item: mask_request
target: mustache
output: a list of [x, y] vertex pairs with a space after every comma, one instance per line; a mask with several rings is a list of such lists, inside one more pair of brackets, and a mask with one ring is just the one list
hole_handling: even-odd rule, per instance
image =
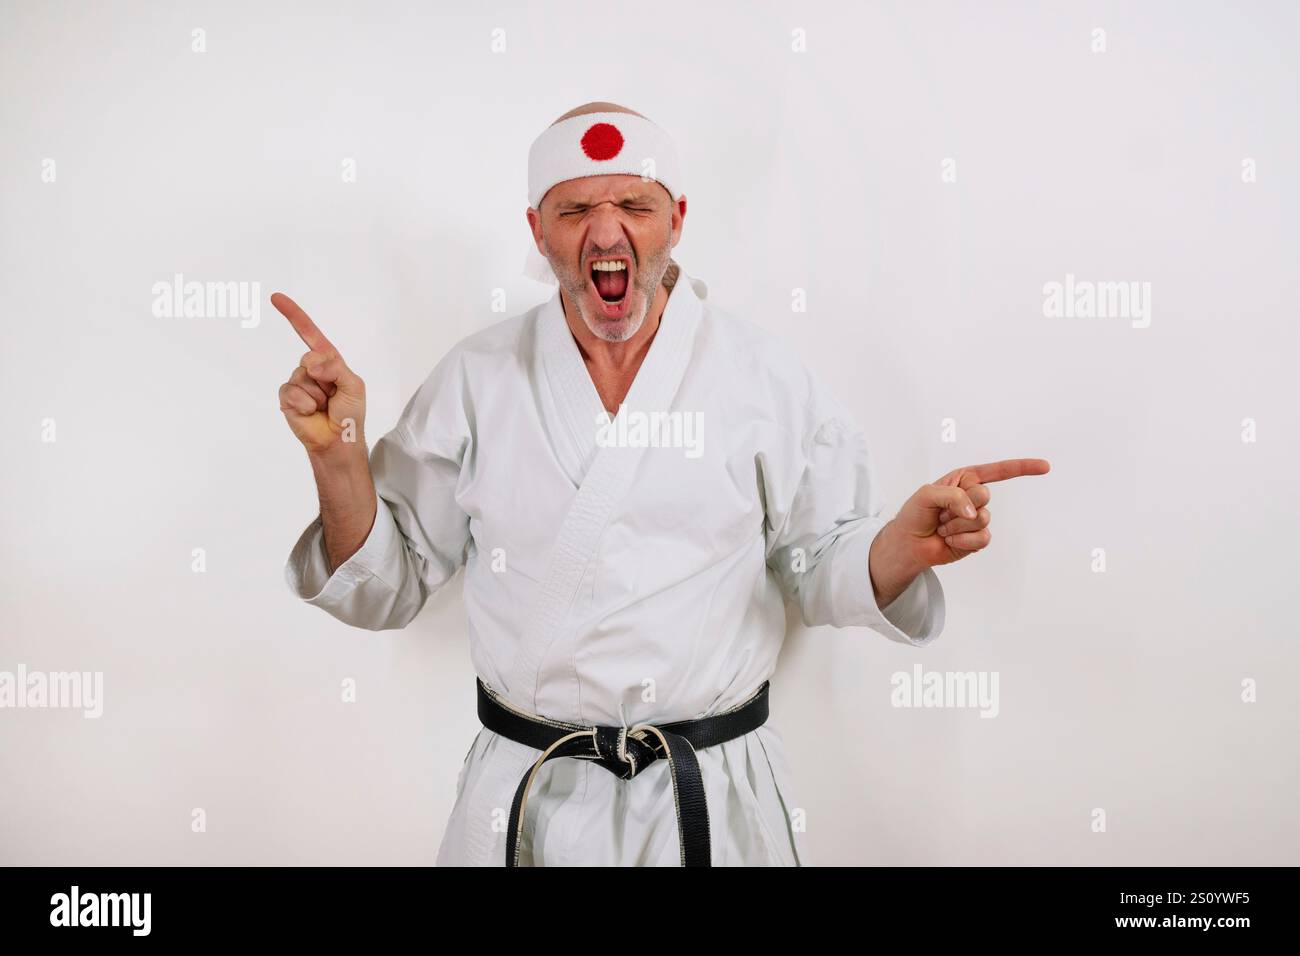
[[581, 257], [580, 262], [589, 262], [594, 259], [627, 257], [635, 264], [639, 264], [639, 259], [633, 250], [629, 248], [614, 247], [609, 249], [593, 249], [588, 251]]

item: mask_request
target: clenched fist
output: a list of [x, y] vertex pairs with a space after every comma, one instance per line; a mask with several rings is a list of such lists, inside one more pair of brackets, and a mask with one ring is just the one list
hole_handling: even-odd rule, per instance
[[311, 455], [325, 455], [348, 443], [356, 443], [360, 449], [365, 450], [363, 430], [365, 407], [365, 389], [363, 380], [349, 369], [335, 348], [306, 313], [285, 294], [276, 293], [271, 296], [271, 304], [286, 317], [309, 350], [279, 390], [280, 407], [292, 431]]

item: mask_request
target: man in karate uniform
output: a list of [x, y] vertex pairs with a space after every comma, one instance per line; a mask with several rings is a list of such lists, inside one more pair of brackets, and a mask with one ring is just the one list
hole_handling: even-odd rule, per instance
[[467, 337], [442, 358], [368, 457], [364, 433], [365, 385], [307, 315], [281, 293], [272, 299], [311, 349], [280, 390], [280, 408], [307, 452], [318, 486], [320, 513], [294, 547], [285, 572], [294, 593], [344, 622], [367, 629], [403, 628], [462, 566], [472, 655], [484, 723], [465, 759], [439, 865], [799, 865], [805, 853], [787, 815], [794, 804], [781, 738], [766, 724], [767, 690], [785, 634], [784, 600], [796, 601], [806, 625], [866, 626], [895, 641], [924, 647], [941, 633], [945, 602], [933, 567], [955, 561], [989, 544], [988, 482], [1048, 471], [1044, 460], [1023, 459], [959, 469], [915, 492], [892, 521], [884, 517], [860, 430], [785, 345], [709, 303], [706, 288], [669, 257], [682, 232], [687, 205], [676, 151], [668, 135], [648, 119], [615, 104], [591, 103], [563, 116], [530, 148], [528, 225], [560, 288], [547, 303]]

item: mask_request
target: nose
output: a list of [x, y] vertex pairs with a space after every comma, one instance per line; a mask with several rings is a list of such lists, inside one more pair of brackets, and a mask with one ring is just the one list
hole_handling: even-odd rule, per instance
[[609, 200], [591, 207], [589, 214], [588, 242], [606, 252], [617, 246], [629, 246], [620, 209]]

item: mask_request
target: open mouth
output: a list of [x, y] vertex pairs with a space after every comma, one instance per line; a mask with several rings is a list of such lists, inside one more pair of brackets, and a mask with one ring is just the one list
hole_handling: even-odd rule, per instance
[[593, 260], [589, 264], [589, 275], [596, 294], [602, 303], [607, 317], [620, 317], [630, 290], [630, 260], [626, 258], [604, 258]]

